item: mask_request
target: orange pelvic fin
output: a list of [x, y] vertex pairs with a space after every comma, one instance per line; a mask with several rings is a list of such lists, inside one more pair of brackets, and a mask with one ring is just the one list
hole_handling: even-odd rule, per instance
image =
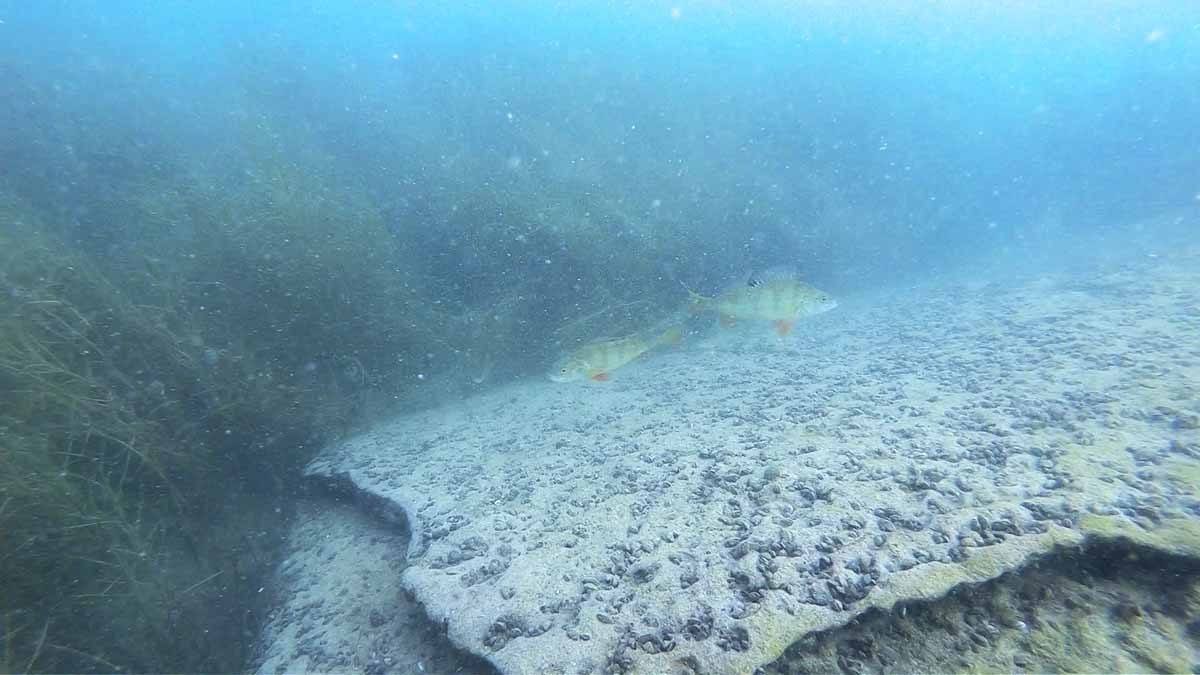
[[610, 377], [607, 372], [598, 372], [591, 375], [590, 379], [600, 382], [604, 382], [609, 381]]
[[736, 318], [731, 315], [723, 313], [719, 315], [719, 322], [722, 327], [733, 327], [736, 323]]
[[782, 320], [777, 320], [773, 322], [776, 333], [779, 337], [784, 337], [789, 334], [793, 326], [794, 321]]

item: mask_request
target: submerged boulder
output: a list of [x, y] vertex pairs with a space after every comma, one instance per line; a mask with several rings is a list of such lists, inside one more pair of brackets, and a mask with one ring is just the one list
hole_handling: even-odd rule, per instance
[[745, 331], [631, 364], [608, 383], [521, 383], [451, 406], [407, 415], [329, 448], [307, 469], [313, 478], [333, 482], [405, 517], [412, 531], [401, 581], [455, 644], [482, 657], [503, 672], [749, 672], [780, 657], [789, 645], [816, 631], [847, 623], [870, 608], [941, 596], [962, 583], [990, 580], [1060, 545], [1076, 545], [1089, 538], [1126, 539], [1178, 554], [1200, 556], [1200, 432], [1185, 422], [1200, 409], [1200, 360], [1194, 352], [1200, 316], [1170, 309], [1199, 303], [1199, 266], [1182, 264], [1108, 274], [1099, 295], [1069, 277], [1001, 286], [939, 288], [858, 299], [812, 320], [789, 342]]

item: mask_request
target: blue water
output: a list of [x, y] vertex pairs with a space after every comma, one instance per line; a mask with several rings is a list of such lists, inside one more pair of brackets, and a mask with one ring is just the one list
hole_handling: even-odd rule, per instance
[[[301, 465], [334, 431], [313, 421], [337, 407], [339, 425], [366, 419], [369, 406], [417, 407], [543, 373], [547, 363], [581, 340], [619, 335], [656, 322], [686, 299], [683, 287], [712, 293], [751, 272], [783, 265], [840, 298], [954, 277], [1027, 275], [1127, 254], [1164, 254], [1195, 241], [1200, 200], [1200, 2], [953, 2], [723, 1], [433, 2], [44, 0], [0, 3], [0, 233], [31, 225], [89, 264], [170, 330], [183, 366], [169, 374], [114, 360], [112, 390], [170, 399], [152, 409], [186, 417], [158, 423], [204, 441], [218, 464], [268, 513], [285, 500]], [[55, 661], [19, 646], [0, 665], [109, 669], [118, 658], [148, 669], [225, 669], [244, 653], [220, 660], [123, 657]], [[61, 290], [54, 274], [0, 269], [2, 297], [17, 303]], [[36, 637], [47, 609], [0, 604], [0, 617]], [[242, 382], [241, 398], [187, 390], [174, 382], [226, 382]], [[261, 448], [304, 437], [285, 467]], [[275, 401], [228, 412], [261, 392], [287, 391], [289, 408]], [[29, 391], [0, 379], [0, 399]], [[197, 552], [200, 579], [220, 566]], [[277, 470], [277, 486], [247, 477]], [[80, 307], [95, 326], [105, 307]], [[245, 581], [264, 579], [270, 556]], [[121, 344], [120, 324], [101, 337]], [[0, 419], [20, 416], [0, 404]]]
[[[621, 200], [628, 213], [646, 221], [684, 222], [705, 263], [684, 262], [688, 276], [717, 276], [762, 263], [798, 259], [817, 276], [855, 270], [855, 277], [958, 265], [1003, 248], [1068, 248], [1076, 235], [1116, 230], [1166, 211], [1196, 209], [1200, 178], [1200, 10], [1192, 3], [887, 3], [464, 3], [254, 3], [45, 2], [11, 4], [2, 11], [4, 178], [12, 182], [53, 184], [67, 200], [78, 169], [67, 164], [44, 167], [38, 159], [113, 145], [187, 152], [220, 143], [246, 115], [306, 129], [340, 170], [362, 184], [409, 229], [437, 228], [439, 206], [422, 206], [420, 194], [447, 177], [498, 188], [545, 182]], [[459, 255], [429, 242], [433, 255]], [[536, 268], [522, 273], [557, 274], [563, 270]]]

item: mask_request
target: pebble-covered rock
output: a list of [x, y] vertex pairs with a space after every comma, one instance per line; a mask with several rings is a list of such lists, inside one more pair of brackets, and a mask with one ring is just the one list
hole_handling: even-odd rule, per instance
[[[687, 341], [678, 350], [658, 352], [615, 373], [611, 383], [519, 383], [456, 405], [408, 415], [327, 449], [309, 468], [310, 476], [336, 482], [402, 511], [414, 532], [402, 581], [455, 642], [507, 672], [666, 671], [671, 664], [690, 663], [703, 672], [748, 672], [779, 656], [782, 634], [793, 640], [911, 596], [938, 595], [958, 583], [1009, 570], [1057, 542], [1116, 531], [1170, 548], [1176, 528], [1195, 527], [1200, 498], [1181, 476], [1196, 471], [1200, 406], [1200, 313], [1168, 309], [1200, 306], [1200, 264], [1169, 266], [1162, 262], [1101, 273], [1106, 292], [1094, 293], [1072, 276], [983, 286], [951, 285], [846, 299], [838, 310], [802, 322], [787, 342], [751, 322], [730, 333]], [[966, 643], [985, 650], [993, 638], [976, 629]], [[855, 649], [844, 656], [848, 665], [875, 658]]]

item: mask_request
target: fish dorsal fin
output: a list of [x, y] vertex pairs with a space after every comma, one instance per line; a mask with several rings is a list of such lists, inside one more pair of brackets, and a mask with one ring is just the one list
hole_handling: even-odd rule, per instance
[[759, 270], [753, 271], [746, 277], [746, 285], [750, 287], [758, 287], [774, 281], [785, 280], [799, 280], [800, 276], [799, 271], [796, 267], [788, 265], [778, 265]]

